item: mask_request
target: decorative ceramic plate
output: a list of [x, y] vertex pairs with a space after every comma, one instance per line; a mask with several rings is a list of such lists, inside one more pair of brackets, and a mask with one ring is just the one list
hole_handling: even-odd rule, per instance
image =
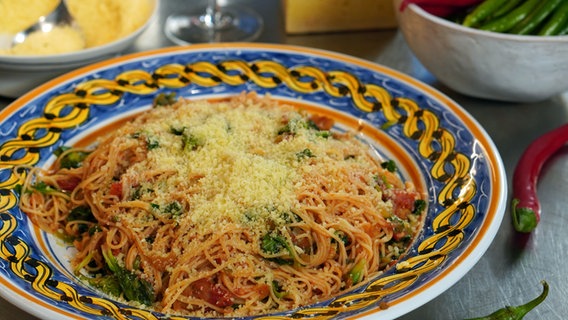
[[427, 195], [428, 209], [423, 228], [409, 250], [398, 263], [357, 289], [317, 304], [279, 314], [263, 315], [262, 319], [279, 319], [283, 317], [324, 319], [375, 316], [391, 320], [424, 304], [450, 287], [472, 268], [489, 246], [499, 227], [505, 210], [506, 178], [499, 154], [488, 135], [468, 113], [441, 93], [418, 81], [388, 68], [349, 56], [306, 48], [263, 44], [218, 44], [171, 48], [115, 58], [69, 73], [37, 88], [17, 100], [0, 113], [0, 294], [7, 300], [35, 316], [62, 319], [91, 318], [99, 316], [121, 319], [178, 319], [113, 301], [78, 281], [70, 269], [66, 248], [62, 243], [34, 226], [18, 208], [18, 194], [13, 190], [20, 182], [11, 169], [17, 165], [48, 166], [53, 150], [63, 144], [70, 144], [100, 132], [102, 128], [128, 115], [149, 107], [157, 94], [169, 92], [192, 99], [225, 97], [252, 90], [279, 100], [336, 114], [341, 125], [361, 130], [385, 157], [392, 158], [400, 164], [403, 178], [412, 181], [420, 191]]

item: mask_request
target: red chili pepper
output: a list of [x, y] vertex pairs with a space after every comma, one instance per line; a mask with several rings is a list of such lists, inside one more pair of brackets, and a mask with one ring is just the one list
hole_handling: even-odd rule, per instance
[[518, 162], [514, 172], [512, 181], [513, 187], [513, 197], [511, 201], [511, 211], [514, 228], [519, 232], [528, 233], [535, 229], [540, 219], [540, 205], [537, 194], [537, 183], [542, 168], [546, 161], [568, 142], [568, 123], [546, 133], [533, 141], [522, 154]]
[[449, 6], [445, 5], [436, 5], [424, 4], [419, 6], [425, 11], [435, 16], [440, 17], [447, 17], [459, 11], [460, 7]]
[[484, 0], [403, 0], [400, 6], [399, 10], [402, 11], [410, 4], [412, 3], [416, 4], [422, 8], [426, 11], [432, 14], [437, 16], [444, 17], [456, 12], [460, 8], [472, 6]]

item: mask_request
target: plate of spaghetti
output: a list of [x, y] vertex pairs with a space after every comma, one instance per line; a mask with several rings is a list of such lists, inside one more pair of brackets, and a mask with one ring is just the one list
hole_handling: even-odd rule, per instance
[[506, 181], [501, 158], [489, 136], [465, 110], [436, 90], [392, 69], [338, 53], [292, 46], [244, 43], [192, 45], [121, 56], [68, 73], [29, 92], [0, 112], [0, 296], [38, 317], [65, 319], [104, 317], [111, 319], [161, 319], [228, 318], [251, 319], [380, 317], [391, 320], [416, 308], [448, 289], [475, 265], [495, 236], [505, 211]]

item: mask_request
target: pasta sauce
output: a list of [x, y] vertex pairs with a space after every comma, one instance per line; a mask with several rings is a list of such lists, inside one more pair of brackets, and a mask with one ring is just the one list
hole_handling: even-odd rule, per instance
[[400, 258], [421, 226], [425, 203], [412, 184], [399, 179], [392, 162], [379, 159], [372, 155], [370, 147], [352, 133], [333, 130], [333, 120], [325, 116], [312, 114], [251, 94], [244, 94], [223, 102], [179, 101], [169, 106], [157, 106], [139, 115], [87, 149], [61, 149], [53, 167], [47, 170], [31, 167], [21, 192], [21, 209], [39, 226], [72, 242], [77, 251], [72, 261], [76, 271], [89, 284], [121, 299], [146, 305], [157, 311], [172, 314], [200, 316], [240, 316], [266, 314], [295, 308], [333, 297], [382, 272]]

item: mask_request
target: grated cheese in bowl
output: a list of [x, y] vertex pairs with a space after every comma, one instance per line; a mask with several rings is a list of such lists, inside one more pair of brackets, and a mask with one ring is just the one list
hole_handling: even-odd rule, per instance
[[[68, 9], [75, 20], [74, 26], [57, 26], [49, 32], [35, 31], [22, 43], [10, 48], [6, 46], [0, 50], [0, 54], [11, 55], [42, 55], [68, 53], [99, 46], [112, 42], [129, 35], [145, 24], [151, 15], [153, 10], [152, 1], [128, 0], [67, 0]], [[27, 28], [37, 21], [39, 17], [48, 14], [58, 4], [58, 0], [29, 0], [27, 1], [0, 1], [0, 12], [7, 13], [0, 16], [0, 34], [5, 38], [10, 38], [15, 34]]]

